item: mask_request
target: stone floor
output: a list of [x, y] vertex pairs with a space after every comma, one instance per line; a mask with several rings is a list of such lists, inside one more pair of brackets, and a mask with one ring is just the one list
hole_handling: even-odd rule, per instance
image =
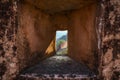
[[53, 56], [45, 60], [44, 60], [35, 66], [28, 69], [21, 74], [19, 80], [94, 80], [96, 79], [92, 79], [95, 77], [94, 73], [89, 70], [85, 65], [78, 63], [69, 57], [67, 56], [60, 56], [54, 55], [56, 56]]

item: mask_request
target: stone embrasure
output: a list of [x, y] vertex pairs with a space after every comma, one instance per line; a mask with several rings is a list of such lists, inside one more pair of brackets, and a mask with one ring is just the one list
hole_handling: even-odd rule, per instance
[[[79, 62], [80, 61], [87, 65], [92, 69], [95, 69], [96, 72], [99, 64], [99, 73], [100, 75], [99, 79], [102, 80], [120, 80], [120, 0], [97, 0], [101, 2], [97, 3], [96, 0], [42, 0], [0, 0], [0, 80], [14, 80], [14, 79], [19, 72], [19, 71], [23, 70], [23, 68], [29, 67], [32, 65], [34, 65], [42, 59], [49, 56], [54, 54], [55, 52], [55, 31], [62, 28], [62, 30], [67, 29], [69, 30], [69, 39], [69, 47], [68, 45], [69, 51], [69, 56], [75, 59]], [[100, 4], [101, 12], [100, 10], [96, 11], [98, 5], [95, 4]], [[97, 48], [97, 35], [98, 39], [99, 51], [95, 48]], [[98, 23], [95, 23], [95, 19], [97, 19]], [[98, 32], [98, 36], [96, 33], [96, 28]], [[48, 14], [50, 13], [56, 13], [54, 14]], [[71, 10], [69, 11], [65, 12], [67, 11], [65, 10]], [[96, 14], [101, 14], [97, 16]]]

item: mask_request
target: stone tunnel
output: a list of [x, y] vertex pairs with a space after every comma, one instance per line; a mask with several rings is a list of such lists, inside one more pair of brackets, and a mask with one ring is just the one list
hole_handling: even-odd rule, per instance
[[120, 0], [61, 0], [49, 0], [51, 1], [45, 0], [1, 0], [0, 3], [0, 80], [15, 80], [18, 75], [25, 69], [35, 65], [41, 61], [42, 60], [50, 57], [51, 56], [55, 55], [56, 51], [55, 50], [55, 43], [56, 31], [59, 30], [68, 30], [68, 56], [76, 61], [86, 65], [87, 66], [97, 75], [97, 78], [92, 80], [119, 80], [120, 78]]

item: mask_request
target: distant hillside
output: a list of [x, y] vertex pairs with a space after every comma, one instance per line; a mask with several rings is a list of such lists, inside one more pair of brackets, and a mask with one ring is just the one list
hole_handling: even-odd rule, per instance
[[67, 52], [67, 35], [63, 35], [62, 37], [58, 38], [56, 42], [56, 46], [57, 54], [66, 54]]
[[61, 40], [65, 40], [66, 42], [67, 38], [67, 35], [63, 35], [63, 36], [57, 39], [57, 41]]

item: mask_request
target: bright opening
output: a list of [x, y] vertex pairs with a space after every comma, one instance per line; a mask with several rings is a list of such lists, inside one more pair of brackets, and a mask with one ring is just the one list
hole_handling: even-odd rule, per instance
[[62, 31], [56, 31], [56, 54], [59, 55], [66, 55], [68, 52], [68, 38], [67, 40], [68, 36], [67, 38], [68, 34], [68, 31], [66, 30]]

